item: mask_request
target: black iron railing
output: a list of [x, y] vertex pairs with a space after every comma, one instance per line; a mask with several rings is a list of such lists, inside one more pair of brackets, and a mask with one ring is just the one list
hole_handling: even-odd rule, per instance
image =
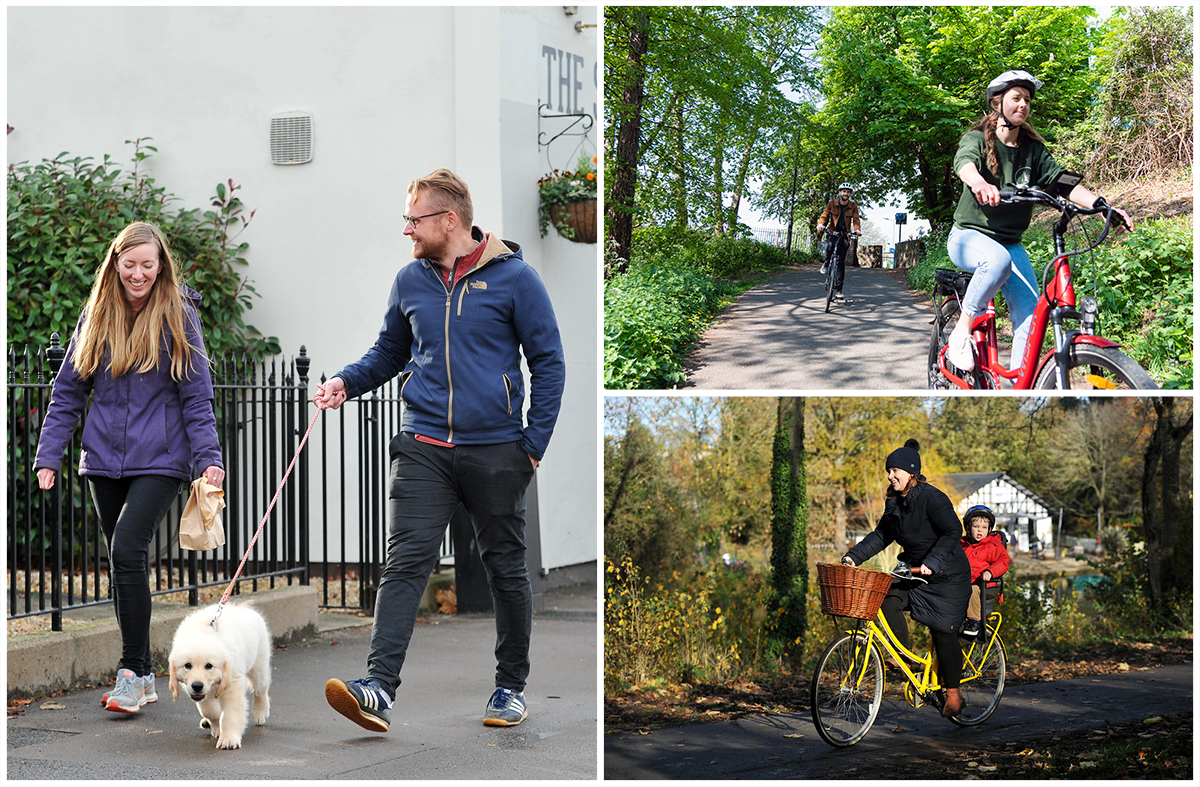
[[[323, 415], [298, 460], [243, 570], [237, 593], [290, 584], [318, 584], [321, 607], [372, 610], [386, 548], [387, 440], [399, 430], [402, 404], [393, 382], [378, 391]], [[35, 352], [10, 348], [8, 383], [8, 528], [8, 619], [49, 614], [53, 630], [61, 630], [63, 610], [109, 602], [106, 550], [86, 484], [77, 472], [81, 423], [73, 438], [53, 490], [39, 490], [33, 465], [39, 431], [64, 352], [55, 334], [49, 347]], [[151, 544], [151, 582], [154, 595], [183, 594], [190, 605], [199, 604], [202, 589], [227, 586], [252, 539], [314, 413], [308, 389], [310, 361], [303, 346], [294, 359], [223, 358], [212, 361], [217, 426], [226, 470], [225, 546], [206, 552], [180, 550], [176, 535], [186, 496], [185, 486]], [[447, 559], [452, 555], [449, 534], [442, 552]]]

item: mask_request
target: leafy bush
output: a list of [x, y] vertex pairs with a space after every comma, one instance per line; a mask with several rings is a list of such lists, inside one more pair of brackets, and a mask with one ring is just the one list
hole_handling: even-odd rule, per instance
[[232, 353], [271, 354], [280, 352], [277, 339], [263, 336], [242, 320], [255, 289], [238, 273], [248, 265], [243, 256], [249, 244], [235, 240], [254, 215], [245, 216], [232, 179], [217, 186], [211, 210], [173, 208], [176, 198], [138, 170], [155, 149], [144, 138], [127, 142], [134, 147], [133, 168], [124, 174], [106, 154], [98, 165], [89, 157], [71, 157], [66, 152], [33, 166], [25, 162], [8, 166], [7, 202], [8, 341], [12, 344], [45, 345], [56, 331], [66, 344], [89, 294], [95, 271], [113, 238], [129, 223], [140, 220], [154, 223], [162, 229], [182, 269], [183, 281], [205, 296], [199, 312], [210, 356]]
[[680, 264], [633, 265], [628, 274], [610, 279], [605, 283], [605, 348], [605, 387], [610, 389], [675, 388], [687, 381], [682, 365], [688, 345], [695, 341], [702, 329], [730, 303], [736, 290], [732, 286], [697, 273]]
[[766, 666], [765, 601], [770, 586], [759, 574], [727, 571], [723, 566], [716, 570], [700, 572], [685, 579], [676, 572], [674, 586], [651, 585], [626, 556], [617, 561], [605, 560], [604, 649], [605, 694], [609, 696], [652, 683], [726, 682]]
[[[1167, 218], [1139, 225], [1136, 231], [1123, 237], [1119, 242], [1107, 243], [1097, 251], [1095, 277], [1100, 302], [1101, 326], [1104, 335], [1121, 343], [1124, 351], [1140, 363], [1165, 387], [1192, 388], [1193, 283], [1192, 270], [1193, 237], [1190, 218]], [[1075, 275], [1077, 292], [1092, 292], [1093, 274], [1090, 266], [1080, 266]]]

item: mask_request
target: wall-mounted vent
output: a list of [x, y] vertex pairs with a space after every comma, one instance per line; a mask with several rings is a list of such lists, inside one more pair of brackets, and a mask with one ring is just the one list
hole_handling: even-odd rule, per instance
[[312, 114], [305, 112], [288, 112], [272, 116], [270, 130], [270, 144], [271, 160], [273, 164], [290, 165], [308, 163], [312, 158]]

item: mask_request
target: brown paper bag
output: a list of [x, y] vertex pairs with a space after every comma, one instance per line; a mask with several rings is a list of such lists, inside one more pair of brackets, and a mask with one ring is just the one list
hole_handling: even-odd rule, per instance
[[191, 483], [189, 498], [182, 516], [179, 533], [180, 545], [182, 549], [201, 551], [210, 550], [225, 544], [225, 536], [219, 512], [225, 508], [224, 491], [208, 483], [205, 477], [201, 476]]

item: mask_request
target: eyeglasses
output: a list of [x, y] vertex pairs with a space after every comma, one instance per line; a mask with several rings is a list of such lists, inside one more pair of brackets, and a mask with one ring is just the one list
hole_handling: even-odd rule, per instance
[[401, 216], [405, 222], [405, 226], [410, 225], [415, 229], [418, 225], [420, 220], [430, 217], [452, 212], [447, 210], [437, 212], [415, 217], [406, 215]]

